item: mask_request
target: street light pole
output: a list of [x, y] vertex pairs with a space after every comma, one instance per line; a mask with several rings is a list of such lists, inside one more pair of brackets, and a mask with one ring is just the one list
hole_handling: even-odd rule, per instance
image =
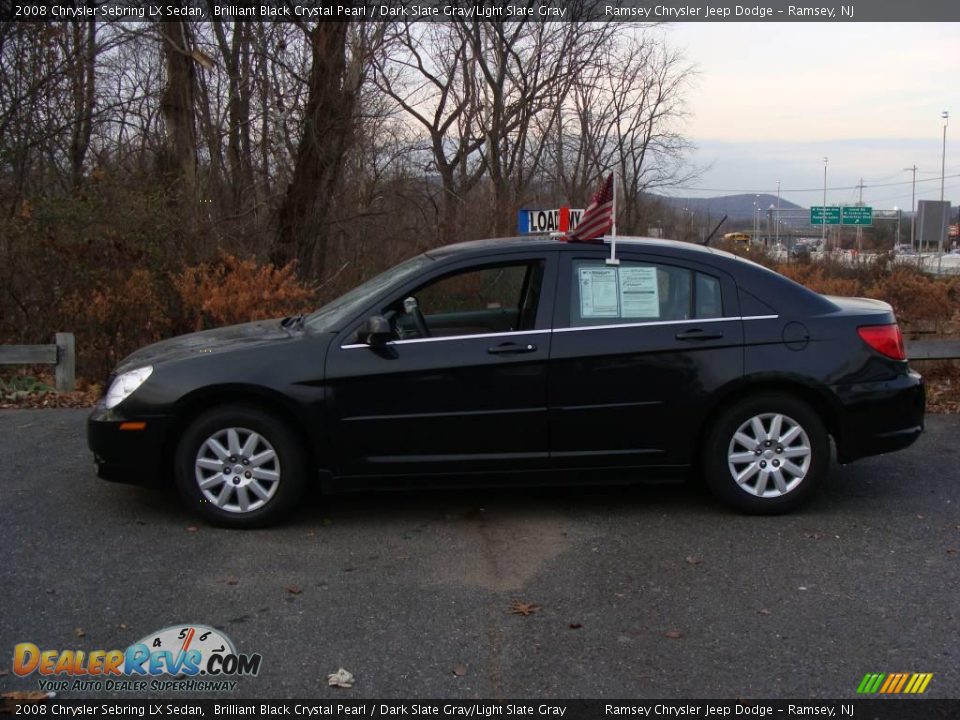
[[781, 182], [778, 178], [777, 185], [777, 194], [776, 217], [775, 240], [776, 245], [779, 246], [780, 220], [780, 199]]
[[[948, 111], [944, 110], [941, 116], [944, 122], [943, 127], [942, 161], [941, 174], [941, 192], [940, 201], [944, 201], [945, 160], [945, 155], [946, 137], [949, 115]], [[946, 221], [940, 235], [938, 266], [938, 276], [940, 272], [944, 247], [944, 237], [948, 231], [949, 211], [946, 214]]]
[[943, 127], [942, 161], [941, 176], [941, 195], [940, 197], [941, 203], [944, 199], [944, 190], [945, 168], [945, 153], [946, 135], [949, 115], [948, 111], [943, 111], [941, 116], [944, 122]]
[[919, 250], [915, 245], [915, 219], [916, 215], [915, 200], [915, 191], [917, 166], [915, 164], [910, 168], [905, 168], [905, 170], [912, 171], [912, 185], [911, 208], [911, 247], [914, 248], [919, 254]]
[[827, 172], [828, 157], [824, 157], [824, 172], [823, 195], [822, 220], [821, 224], [822, 226], [822, 234], [821, 238], [823, 251], [826, 251], [826, 194]]

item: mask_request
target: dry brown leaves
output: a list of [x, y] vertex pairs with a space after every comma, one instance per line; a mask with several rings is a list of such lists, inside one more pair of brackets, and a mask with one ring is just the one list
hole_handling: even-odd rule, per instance
[[541, 606], [535, 603], [529, 603], [518, 600], [514, 600], [509, 609], [510, 614], [515, 614], [524, 616], [528, 616], [537, 612], [541, 609]]
[[[85, 408], [94, 406], [103, 393], [102, 385], [79, 379], [77, 383], [77, 391], [66, 393], [51, 392], [43, 393], [33, 393], [14, 399], [0, 397], [0, 409], [31, 409], [54, 408]], [[52, 386], [54, 382], [53, 377], [46, 378], [40, 377], [41, 381]]]

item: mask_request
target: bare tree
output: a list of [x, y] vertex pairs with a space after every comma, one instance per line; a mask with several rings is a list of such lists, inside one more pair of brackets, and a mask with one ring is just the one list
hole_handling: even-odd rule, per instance
[[330, 231], [329, 215], [341, 180], [341, 171], [345, 157], [353, 141], [354, 114], [360, 89], [365, 76], [370, 48], [379, 41], [380, 33], [378, 27], [370, 34], [360, 25], [352, 52], [348, 53], [348, 31], [351, 23], [320, 23], [307, 31], [312, 55], [308, 85], [308, 94], [292, 178], [279, 211], [276, 241], [271, 257], [277, 263], [299, 260], [301, 275], [321, 279], [326, 271], [327, 247]]
[[393, 99], [426, 133], [426, 142], [431, 161], [429, 167], [436, 170], [441, 185], [438, 206], [438, 232], [442, 242], [448, 243], [463, 237], [462, 208], [466, 197], [483, 175], [484, 169], [477, 152], [485, 140], [478, 122], [478, 104], [474, 96], [475, 84], [468, 80], [473, 71], [474, 58], [467, 38], [447, 23], [415, 23], [405, 22], [395, 27], [376, 56], [374, 82], [379, 89]]
[[667, 47], [661, 37], [647, 33], [631, 37], [625, 42], [605, 47], [597, 62], [575, 78], [563, 109], [562, 136], [551, 144], [549, 153], [555, 179], [569, 198], [585, 198], [597, 177], [609, 171], [616, 171], [622, 200], [618, 208], [619, 226], [626, 231], [641, 231], [645, 196], [651, 191], [684, 183], [696, 176], [699, 172], [685, 163], [692, 145], [678, 129], [685, 116], [685, 92], [694, 70], [684, 63], [681, 55]]
[[541, 161], [551, 137], [557, 130], [563, 103], [577, 77], [594, 64], [598, 53], [611, 42], [612, 26], [608, 23], [546, 23], [532, 20], [512, 23], [470, 21], [458, 23], [458, 28], [470, 45], [473, 58], [471, 78], [477, 89], [473, 94], [485, 140], [480, 149], [491, 183], [494, 206], [492, 231], [499, 236], [509, 231], [515, 209], [521, 203], [528, 188], [541, 171]]
[[[234, 212], [240, 212], [251, 197], [253, 189], [253, 179], [251, 133], [251, 109], [253, 82], [251, 77], [254, 29], [255, 23], [235, 22], [229, 29], [226, 23], [212, 23], [218, 49], [228, 78], [227, 163], [229, 170], [229, 182]], [[229, 39], [227, 29], [231, 30]]]
[[196, 76], [192, 52], [193, 48], [192, 31], [189, 23], [184, 21], [157, 23], [161, 39], [167, 77], [160, 105], [166, 132], [166, 145], [160, 159], [161, 174], [179, 191], [184, 201], [184, 209], [192, 215], [196, 205], [197, 169], [197, 143], [195, 121]]

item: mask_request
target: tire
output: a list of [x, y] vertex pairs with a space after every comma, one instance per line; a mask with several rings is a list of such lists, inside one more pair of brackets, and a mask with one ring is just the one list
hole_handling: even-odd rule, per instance
[[829, 438], [823, 422], [814, 410], [804, 402], [786, 394], [764, 393], [737, 402], [720, 416], [709, 433], [703, 452], [703, 468], [707, 485], [717, 498], [739, 511], [751, 514], [778, 514], [792, 511], [808, 499], [823, 480], [829, 468], [830, 456]]
[[240, 528], [262, 527], [275, 523], [292, 510], [304, 492], [308, 468], [307, 456], [296, 431], [289, 423], [268, 412], [245, 405], [231, 405], [211, 409], [192, 421], [181, 437], [176, 451], [175, 474], [178, 490], [191, 509], [213, 524], [225, 527]]

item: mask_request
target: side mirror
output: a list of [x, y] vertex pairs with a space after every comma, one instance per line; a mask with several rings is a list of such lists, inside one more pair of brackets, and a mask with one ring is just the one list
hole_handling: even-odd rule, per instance
[[360, 327], [358, 331], [358, 338], [360, 342], [365, 343], [371, 346], [377, 346], [385, 344], [394, 335], [388, 319], [382, 315], [374, 315], [367, 318]]

